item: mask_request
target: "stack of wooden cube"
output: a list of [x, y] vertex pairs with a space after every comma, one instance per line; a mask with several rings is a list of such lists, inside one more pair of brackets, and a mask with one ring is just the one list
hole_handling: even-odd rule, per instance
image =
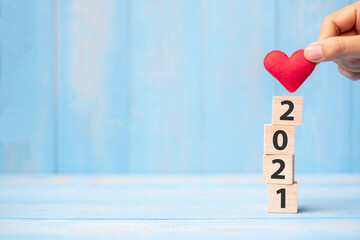
[[272, 125], [265, 125], [263, 168], [263, 182], [268, 184], [268, 212], [277, 213], [297, 213], [298, 209], [297, 203], [298, 195], [298, 187], [297, 183], [294, 179], [294, 152], [295, 130], [295, 126], [300, 126], [302, 123], [302, 115], [303, 97], [297, 96], [274, 96], [273, 100], [272, 121]]

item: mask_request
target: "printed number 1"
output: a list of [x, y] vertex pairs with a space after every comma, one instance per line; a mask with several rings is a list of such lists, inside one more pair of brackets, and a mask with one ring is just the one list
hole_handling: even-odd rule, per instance
[[281, 208], [285, 208], [286, 207], [285, 202], [285, 197], [286, 189], [284, 188], [277, 190], [277, 194], [281, 194]]

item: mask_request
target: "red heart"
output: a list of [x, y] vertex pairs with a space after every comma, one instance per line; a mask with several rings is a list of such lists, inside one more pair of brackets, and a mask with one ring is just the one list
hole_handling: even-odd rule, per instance
[[292, 93], [296, 91], [313, 71], [316, 65], [316, 64], [309, 61], [304, 57], [304, 50], [301, 49], [294, 52], [290, 58], [284, 53], [280, 51], [273, 51], [267, 54], [264, 60], [264, 65], [267, 71], [281, 83], [288, 91]]

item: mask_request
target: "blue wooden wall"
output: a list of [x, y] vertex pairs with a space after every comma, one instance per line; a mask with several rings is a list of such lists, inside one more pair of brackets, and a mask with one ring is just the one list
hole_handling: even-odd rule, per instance
[[[349, 0], [315, 1], [256, 0], [248, 1], [212, 0], [197, 1], [191, 0], [111, 0], [103, 1], [33, 0], [1, 0], [0, 8], [0, 172], [108, 173], [225, 173], [262, 172], [263, 124], [271, 122], [272, 95], [289, 95], [263, 68], [262, 61], [266, 53], [279, 48], [289, 54], [316, 40], [322, 21], [326, 15], [349, 4]], [[314, 73], [296, 94], [304, 96], [303, 126], [296, 128], [296, 172], [360, 172], [360, 83], [351, 82], [340, 75], [332, 62], [318, 65]]]

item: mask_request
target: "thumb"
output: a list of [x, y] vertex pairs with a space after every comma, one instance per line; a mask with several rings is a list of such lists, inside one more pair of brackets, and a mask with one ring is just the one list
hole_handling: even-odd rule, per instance
[[304, 55], [306, 59], [312, 62], [316, 62], [333, 61], [340, 58], [347, 57], [360, 57], [360, 35], [355, 36], [351, 36], [331, 37], [324, 40], [315, 42], [306, 47], [304, 51]]

